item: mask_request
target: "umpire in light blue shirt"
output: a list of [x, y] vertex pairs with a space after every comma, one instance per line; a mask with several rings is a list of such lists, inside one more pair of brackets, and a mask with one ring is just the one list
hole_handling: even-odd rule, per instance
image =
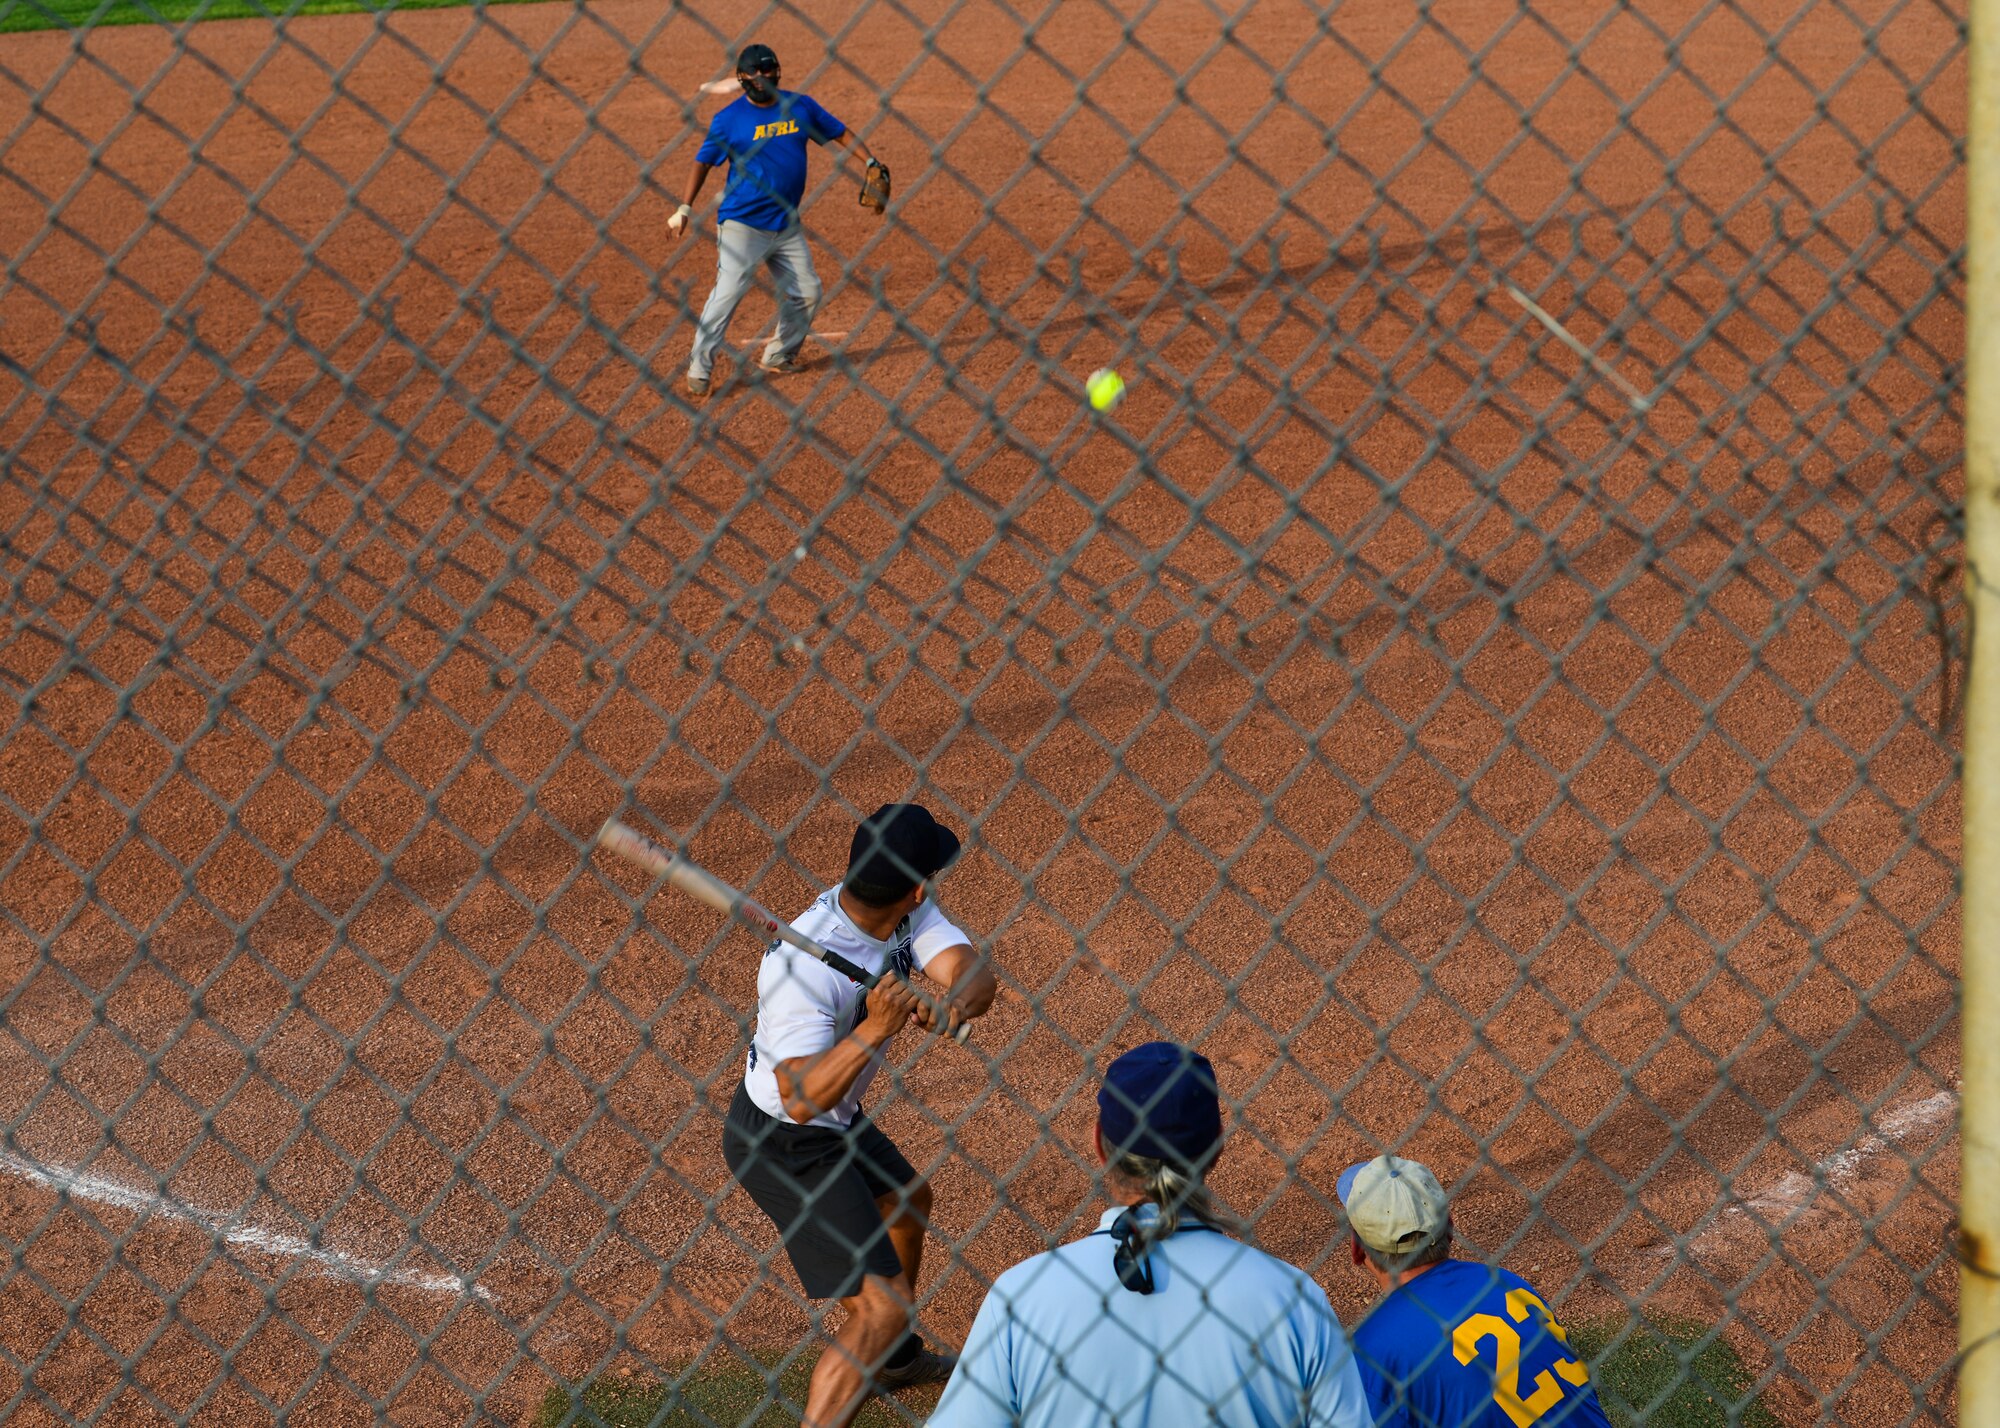
[[1371, 1428], [1372, 1416], [1350, 1347], [1324, 1293], [1305, 1273], [1241, 1242], [1236, 1228], [1210, 1197], [1202, 1177], [1221, 1149], [1222, 1121], [1216, 1079], [1206, 1058], [1182, 1046], [1157, 1041], [1113, 1061], [1100, 1092], [1096, 1145], [1110, 1208], [1093, 1235], [1023, 1262], [998, 1277], [977, 1316], [964, 1351], [930, 1424], [935, 1428], [1168, 1428], [1212, 1424], [1227, 1428]]

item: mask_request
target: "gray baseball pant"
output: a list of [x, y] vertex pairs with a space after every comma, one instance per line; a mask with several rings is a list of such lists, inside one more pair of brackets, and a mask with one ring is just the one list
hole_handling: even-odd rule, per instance
[[737, 306], [749, 288], [759, 267], [769, 265], [779, 292], [777, 332], [762, 356], [767, 365], [797, 352], [810, 330], [811, 319], [823, 295], [802, 227], [796, 222], [783, 232], [770, 232], [727, 220], [718, 226], [718, 278], [700, 316], [688, 370], [689, 378], [707, 378]]

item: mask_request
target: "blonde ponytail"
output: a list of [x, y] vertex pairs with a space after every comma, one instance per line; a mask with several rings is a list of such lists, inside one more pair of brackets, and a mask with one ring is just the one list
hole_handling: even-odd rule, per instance
[[1117, 1175], [1141, 1187], [1147, 1199], [1159, 1206], [1159, 1215], [1145, 1226], [1141, 1245], [1146, 1247], [1174, 1234], [1185, 1216], [1216, 1231], [1241, 1239], [1248, 1239], [1248, 1231], [1234, 1216], [1220, 1207], [1199, 1175], [1190, 1175], [1163, 1160], [1131, 1154], [1118, 1156], [1112, 1167]]

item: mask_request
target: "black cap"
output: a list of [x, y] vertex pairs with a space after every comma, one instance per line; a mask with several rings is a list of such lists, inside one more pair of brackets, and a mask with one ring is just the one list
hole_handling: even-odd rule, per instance
[[877, 810], [858, 826], [851, 843], [850, 860], [845, 882], [849, 890], [865, 901], [890, 902], [907, 894], [916, 884], [928, 880], [955, 858], [961, 847], [960, 840], [920, 804], [892, 803]]
[[769, 46], [759, 43], [753, 43], [743, 48], [738, 57], [735, 72], [740, 74], [780, 73], [778, 57]]

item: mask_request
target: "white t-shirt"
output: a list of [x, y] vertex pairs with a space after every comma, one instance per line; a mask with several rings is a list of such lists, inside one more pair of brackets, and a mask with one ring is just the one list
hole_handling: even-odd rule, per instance
[[[776, 941], [767, 950], [760, 967], [758, 1013], [746, 1067], [745, 1086], [753, 1102], [771, 1116], [789, 1122], [773, 1068], [785, 1060], [822, 1053], [850, 1034], [865, 1014], [864, 989], [813, 956]], [[944, 949], [970, 943], [965, 933], [948, 921], [933, 901], [926, 899], [885, 942], [865, 935], [840, 907], [837, 887], [825, 891], [791, 926], [874, 976], [891, 964], [905, 976], [913, 967], [924, 970]], [[873, 1061], [860, 1072], [845, 1099], [809, 1124], [838, 1128], [850, 1126], [860, 1110], [860, 1100], [879, 1068]]]

